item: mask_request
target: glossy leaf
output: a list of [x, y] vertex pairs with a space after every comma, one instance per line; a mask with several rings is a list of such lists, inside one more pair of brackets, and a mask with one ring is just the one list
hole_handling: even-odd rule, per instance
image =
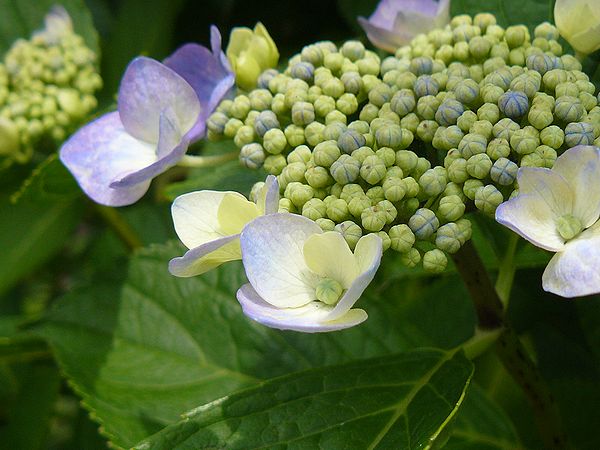
[[457, 411], [469, 382], [472, 366], [461, 353], [432, 350], [417, 350], [388, 357], [360, 361], [340, 366], [310, 370], [265, 382], [258, 386], [220, 399], [199, 407], [184, 416], [183, 420], [139, 444], [134, 448], [146, 450], [222, 447], [230, 449], [289, 448], [323, 448], [370, 449], [402, 448], [407, 450], [423, 448], [437, 437]]

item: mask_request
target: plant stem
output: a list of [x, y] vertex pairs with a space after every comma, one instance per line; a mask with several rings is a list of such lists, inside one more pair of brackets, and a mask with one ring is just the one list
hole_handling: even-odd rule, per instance
[[178, 166], [184, 167], [195, 168], [212, 167], [217, 166], [221, 164], [235, 159], [239, 156], [239, 152], [237, 151], [227, 153], [218, 155], [202, 156], [186, 155], [179, 161]]
[[[495, 290], [482, 262], [470, 240], [452, 257], [456, 266], [472, 298], [479, 321], [479, 327], [483, 330], [490, 331], [496, 329], [501, 329], [496, 350], [504, 366], [513, 379], [519, 384], [527, 398], [533, 410], [540, 435], [547, 449], [568, 449], [559, 412], [553, 398], [533, 361], [529, 357], [525, 351], [515, 331], [505, 323], [501, 298]], [[511, 276], [504, 288], [510, 293]]]
[[500, 266], [497, 281], [496, 279], [495, 289], [505, 309], [508, 305], [510, 295], [516, 269], [514, 259], [519, 238], [519, 236], [515, 233], [511, 233], [510, 239], [505, 253]]
[[129, 250], [131, 252], [143, 246], [141, 240], [138, 236], [115, 208], [108, 207], [101, 205], [96, 205], [96, 210], [104, 220]]
[[475, 249], [471, 241], [467, 241], [458, 252], [453, 255], [453, 260], [472, 298], [478, 318], [479, 326], [482, 330], [488, 330], [502, 327], [503, 319], [502, 304]]

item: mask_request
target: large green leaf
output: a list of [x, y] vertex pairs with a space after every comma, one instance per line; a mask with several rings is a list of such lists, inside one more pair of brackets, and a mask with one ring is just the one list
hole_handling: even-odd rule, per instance
[[92, 17], [83, 0], [37, 0], [33, 2], [29, 0], [0, 0], [0, 54], [4, 54], [17, 38], [29, 38], [32, 32], [43, 28], [43, 21], [44, 17], [52, 7], [57, 4], [64, 6], [71, 16], [76, 32], [84, 38], [86, 45], [96, 52], [99, 50], [98, 37], [93, 24]]
[[400, 448], [408, 450], [425, 448], [438, 437], [460, 406], [472, 372], [472, 365], [461, 353], [432, 350], [419, 350], [387, 357], [365, 360], [334, 367], [314, 369], [268, 381], [255, 387], [206, 404], [185, 415], [183, 420], [139, 444], [135, 448], [147, 450], [198, 448], [257, 449], [262, 448], [314, 448], [379, 449]]
[[483, 2], [480, 0], [453, 0], [451, 3], [451, 15], [466, 14], [474, 15], [478, 13], [485, 12], [493, 13], [496, 17], [500, 25], [505, 26], [520, 24], [525, 24], [531, 29], [543, 21], [553, 21], [553, 11], [555, 0], [490, 0]]
[[474, 315], [463, 288], [456, 280], [418, 285], [405, 282], [386, 286], [377, 279], [359, 302], [370, 313], [366, 324], [341, 332], [312, 335], [272, 330], [256, 324], [245, 317], [235, 299], [235, 290], [245, 282], [240, 263], [230, 263], [199, 277], [179, 279], [168, 274], [166, 267], [167, 259], [181, 253], [181, 248], [171, 245], [142, 251], [133, 259], [124, 285], [95, 283], [73, 292], [58, 302], [39, 332], [49, 340], [62, 367], [74, 388], [82, 395], [86, 406], [116, 445], [129, 446], [177, 420], [182, 412], [240, 389], [273, 377], [311, 368], [389, 354], [418, 346], [454, 347], [471, 336], [474, 325]]
[[443, 449], [450, 450], [515, 450], [522, 448], [513, 425], [502, 409], [491, 400], [480, 387], [473, 382], [456, 417], [455, 423], [451, 430], [451, 437]]

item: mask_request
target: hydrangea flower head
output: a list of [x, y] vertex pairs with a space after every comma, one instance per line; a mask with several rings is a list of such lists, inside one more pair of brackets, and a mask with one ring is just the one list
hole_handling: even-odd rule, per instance
[[121, 206], [134, 203], [146, 193], [152, 178], [173, 166], [183, 157], [190, 143], [202, 137], [205, 132], [207, 117], [233, 84], [233, 77], [226, 60], [220, 49], [220, 35], [214, 26], [212, 32], [213, 53], [195, 43], [182, 47], [163, 63], [142, 56], [134, 59], [127, 68], [121, 83], [118, 96], [118, 110], [104, 115], [79, 130], [61, 147], [60, 158], [77, 180], [84, 192], [96, 202], [111, 206]]
[[506, 226], [537, 246], [556, 253], [546, 268], [542, 280], [543, 288], [548, 291], [566, 297], [575, 297], [600, 292], [600, 221], [600, 148], [592, 146], [578, 146], [570, 149], [558, 157], [552, 169], [528, 167], [520, 168], [518, 174], [519, 193], [516, 197], [500, 205], [496, 211], [496, 220]]
[[339, 232], [325, 232], [312, 220], [295, 214], [281, 213], [257, 218], [244, 227], [240, 236], [243, 263], [249, 282], [238, 290], [237, 297], [246, 315], [260, 323], [273, 328], [309, 332], [321, 332], [338, 330], [354, 326], [366, 320], [368, 313], [353, 306], [373, 278], [380, 263], [382, 252], [382, 239], [373, 233], [359, 239], [353, 253], [343, 237]]
[[450, 0], [394, 0], [382, 0], [368, 20], [362, 17], [357, 18], [372, 44], [379, 48], [393, 52], [400, 46], [408, 44], [417, 34], [426, 33], [435, 28], [441, 28], [450, 21]]
[[185, 194], [176, 198], [172, 206], [172, 215], [176, 232], [181, 241], [189, 250], [181, 257], [172, 259], [169, 264], [169, 270], [174, 276], [187, 277], [199, 275], [226, 262], [241, 259], [241, 254], [239, 237], [243, 227], [249, 222], [261, 215], [277, 212], [279, 197], [279, 188], [276, 178], [270, 175], [257, 195], [256, 203], [248, 200], [242, 195], [236, 192], [199, 191]]

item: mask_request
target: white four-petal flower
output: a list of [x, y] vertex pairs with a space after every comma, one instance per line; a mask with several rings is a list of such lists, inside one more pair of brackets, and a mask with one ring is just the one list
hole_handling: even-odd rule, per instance
[[600, 292], [600, 169], [600, 149], [593, 146], [578, 146], [568, 150], [556, 159], [553, 169], [521, 167], [518, 174], [519, 194], [514, 198], [500, 205], [496, 211], [496, 220], [539, 247], [556, 253], [544, 271], [542, 285], [545, 290], [565, 297], [576, 297]]
[[279, 188], [276, 178], [271, 174], [258, 194], [257, 203], [249, 201], [242, 195], [236, 192], [200, 191], [188, 193], [177, 197], [172, 205], [172, 214], [175, 230], [180, 240], [189, 250], [181, 257], [172, 259], [169, 264], [169, 270], [173, 275], [184, 277], [199, 275], [225, 262], [241, 259], [239, 234], [246, 224], [261, 215], [278, 212]]
[[[379, 265], [382, 254], [382, 240], [373, 233], [362, 237], [357, 244], [353, 254], [341, 234], [334, 232], [323, 232], [316, 223], [302, 216], [285, 213], [259, 217], [244, 227], [240, 236], [243, 263], [249, 283], [238, 290], [237, 297], [246, 315], [260, 323], [273, 328], [310, 332], [322, 332], [343, 329], [359, 324], [368, 318], [366, 311], [352, 307], [372, 280]], [[340, 297], [329, 304], [318, 301], [318, 287], [322, 281], [340, 286]]]

